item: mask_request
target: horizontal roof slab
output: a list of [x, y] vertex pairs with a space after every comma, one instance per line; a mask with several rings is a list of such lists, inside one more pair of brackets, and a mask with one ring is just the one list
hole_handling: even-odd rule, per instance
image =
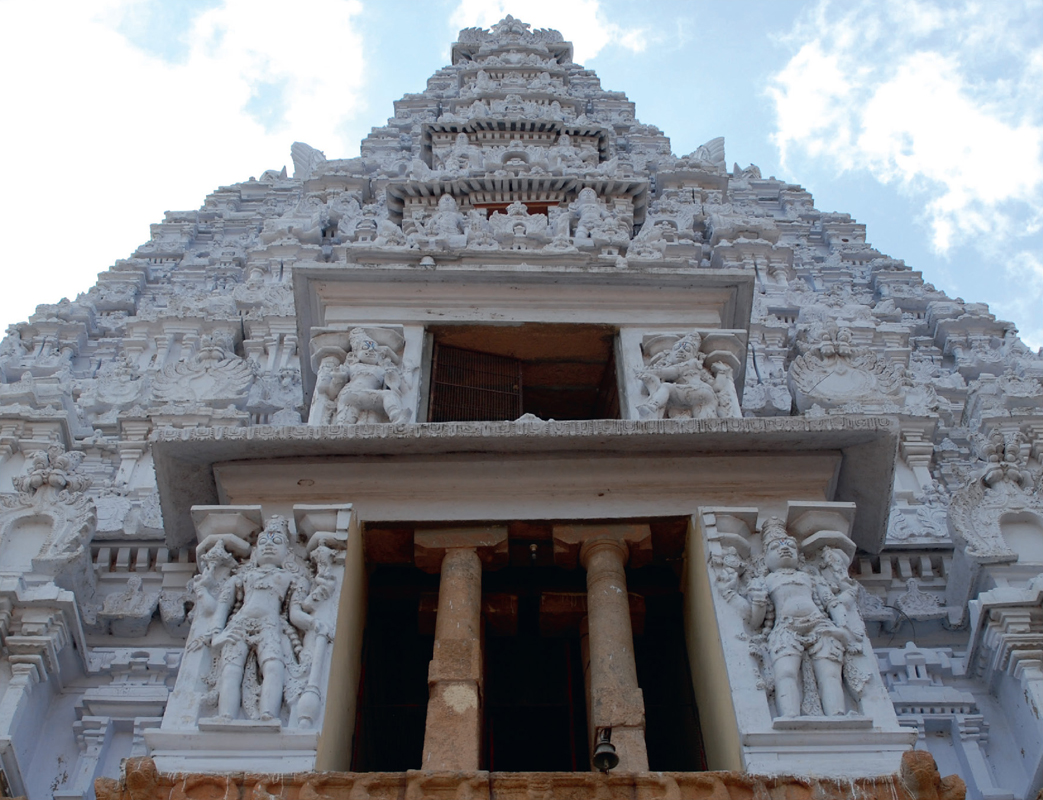
[[[226, 472], [231, 465], [264, 466], [266, 475], [294, 465], [311, 470], [317, 461], [340, 461], [345, 476], [361, 463], [391, 465], [389, 475], [399, 496], [408, 496], [411, 480], [459, 469], [465, 478], [470, 464], [486, 461], [495, 466], [471, 472], [477, 480], [510, 482], [512, 473], [505, 465], [539, 462], [568, 462], [569, 471], [553, 480], [554, 492], [567, 494], [570, 480], [582, 484], [584, 472], [630, 469], [634, 481], [648, 485], [649, 470], [661, 472], [667, 484], [680, 481], [674, 493], [690, 487], [693, 499], [715, 478], [711, 463], [748, 482], [751, 495], [770, 493], [771, 476], [785, 484], [810, 455], [835, 456], [823, 499], [855, 502], [858, 507], [852, 537], [863, 551], [878, 552], [883, 546], [892, 487], [899, 428], [893, 417], [851, 417], [636, 421], [604, 420], [527, 423], [509, 422], [461, 422], [397, 425], [315, 426], [161, 429], [154, 434], [153, 454], [169, 545], [182, 547], [194, 541], [195, 533], [189, 512], [192, 505], [219, 503], [215, 466]], [[633, 516], [655, 516], [635, 507]], [[748, 477], [743, 475], [743, 458], [750, 468]], [[742, 492], [742, 481], [730, 491]], [[679, 470], [691, 475], [676, 479]], [[624, 516], [613, 506], [612, 516]], [[299, 502], [311, 502], [303, 493]], [[428, 474], [416, 469], [422, 463]]]

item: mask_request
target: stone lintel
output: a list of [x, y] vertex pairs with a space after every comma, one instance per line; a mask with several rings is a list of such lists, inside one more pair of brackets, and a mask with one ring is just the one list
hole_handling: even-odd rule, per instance
[[[654, 452], [670, 459], [754, 455], [784, 458], [791, 462], [794, 455], [825, 454], [840, 460], [835, 489], [828, 492], [830, 499], [856, 502], [860, 511], [851, 536], [864, 552], [878, 553], [884, 543], [890, 506], [899, 428], [893, 418], [841, 415], [822, 418], [789, 417], [698, 420], [574, 420], [533, 424], [507, 421], [337, 426], [263, 426], [178, 429], [160, 428], [152, 433], [153, 454], [168, 545], [178, 547], [189, 545], [196, 535], [188, 509], [199, 503], [217, 504], [222, 486], [246, 468], [251, 483], [281, 475], [287, 492], [307, 503], [310, 494], [297, 484], [302, 474], [320, 458], [323, 470], [337, 469], [334, 459], [362, 463], [372, 458], [375, 467], [391, 457], [422, 458], [451, 454], [465, 464], [467, 459], [496, 458], [503, 465], [513, 465], [529, 458], [573, 459], [635, 458], [634, 470], [656, 471], [644, 456]], [[693, 487], [693, 497], [700, 496], [699, 487]]]
[[637, 568], [650, 562], [652, 555], [652, 543], [650, 526], [646, 524], [584, 524], [580, 525], [553, 525], [554, 556], [556, 564], [571, 570], [578, 566], [583, 547], [595, 541], [609, 540], [621, 544], [624, 549], [624, 563]]
[[495, 569], [506, 565], [508, 560], [507, 526], [486, 526], [437, 529], [416, 531], [414, 535], [414, 560], [417, 567], [425, 572], [434, 573], [439, 572], [444, 555], [449, 549], [475, 549], [485, 568]]
[[931, 754], [923, 750], [903, 753], [900, 773], [857, 779], [828, 779], [720, 771], [635, 773], [611, 772], [506, 773], [478, 771], [446, 772], [413, 771], [394, 773], [305, 772], [278, 776], [263, 773], [201, 774], [160, 773], [151, 758], [131, 758], [126, 761], [121, 779], [100, 778], [95, 781], [96, 800], [173, 800], [209, 791], [212, 796], [292, 798], [314, 797], [345, 798], [362, 795], [375, 800], [398, 800], [403, 797], [468, 798], [475, 800], [529, 800], [532, 796], [577, 798], [596, 797], [606, 800], [653, 800], [664, 797], [692, 800], [747, 800], [751, 797], [784, 797], [796, 800], [846, 800], [854, 796], [900, 800], [964, 800], [967, 788], [958, 776], [941, 777]]

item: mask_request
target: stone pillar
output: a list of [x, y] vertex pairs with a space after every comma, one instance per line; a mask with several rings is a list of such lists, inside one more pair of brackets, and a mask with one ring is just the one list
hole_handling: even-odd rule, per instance
[[587, 572], [587, 650], [589, 654], [588, 702], [589, 730], [593, 744], [602, 729], [611, 728], [611, 740], [620, 758], [617, 770], [640, 772], [649, 770], [644, 731], [645, 722], [642, 690], [638, 687], [629, 601], [624, 568], [633, 553], [641, 562], [651, 551], [650, 531], [647, 525], [581, 525], [554, 527], [556, 561], [567, 567], [576, 555]]
[[587, 572], [588, 624], [588, 643], [590, 655], [590, 721], [595, 740], [600, 729], [611, 728], [612, 740], [620, 759], [618, 769], [625, 771], [648, 771], [648, 762], [644, 731], [643, 694], [638, 687], [628, 595], [624, 570], [628, 555], [627, 543], [607, 538], [598, 538], [585, 543], [581, 550], [581, 561]]
[[434, 650], [428, 678], [430, 694], [427, 715], [422, 765], [424, 770], [455, 771], [476, 771], [479, 765], [482, 720], [481, 699], [482, 679], [481, 624], [481, 561], [473, 547], [447, 550], [442, 562]]
[[479, 769], [483, 710], [482, 684], [483, 668], [482, 648], [481, 585], [483, 561], [505, 563], [507, 554], [506, 528], [477, 528], [420, 532], [415, 533], [415, 563], [422, 569], [433, 571], [436, 564], [440, 572], [440, 584], [433, 656], [429, 669], [429, 697], [421, 768], [426, 771], [475, 771]]

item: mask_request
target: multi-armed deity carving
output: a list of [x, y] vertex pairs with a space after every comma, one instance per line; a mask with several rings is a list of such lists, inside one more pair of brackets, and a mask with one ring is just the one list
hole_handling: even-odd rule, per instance
[[200, 727], [215, 727], [244, 720], [306, 728], [316, 721], [324, 688], [320, 681], [323, 658], [332, 635], [336, 612], [331, 603], [338, 582], [333, 570], [336, 553], [324, 540], [314, 543], [306, 561], [292, 541], [287, 519], [273, 515], [252, 545], [231, 533], [207, 537], [198, 547], [200, 574], [189, 583], [195, 602], [195, 615], [187, 647], [190, 651], [208, 648], [212, 658], [210, 674], [203, 680], [212, 687], [204, 701], [218, 711], [214, 716], [200, 719]]
[[858, 585], [847, 573], [856, 545], [840, 531], [815, 531], [799, 539], [787, 527], [777, 516], [763, 523], [760, 555], [752, 558], [748, 543], [733, 535], [712, 560], [717, 587], [723, 598], [739, 611], [746, 626], [751, 653], [760, 664], [763, 686], [774, 698], [776, 717], [835, 716], [856, 712], [868, 675], [857, 663], [866, 640], [866, 629], [858, 605]]
[[312, 340], [313, 359], [316, 363], [316, 384], [309, 417], [309, 425], [351, 425], [363, 423], [395, 423], [410, 422], [413, 413], [406, 400], [412, 385], [410, 371], [403, 363], [404, 338], [397, 330], [385, 327], [357, 327], [350, 330], [319, 333]]
[[736, 391], [733, 367], [726, 359], [714, 360], [707, 364], [708, 356], [700, 350], [703, 338], [697, 332], [681, 335], [661, 335], [650, 337], [642, 346], [645, 363], [636, 373], [644, 387], [646, 395], [636, 407], [641, 419], [708, 419], [738, 417], [742, 416]]

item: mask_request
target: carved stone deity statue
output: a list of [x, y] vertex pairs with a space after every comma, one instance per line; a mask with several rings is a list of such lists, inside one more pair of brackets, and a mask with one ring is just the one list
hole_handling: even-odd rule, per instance
[[482, 157], [481, 148], [471, 144], [466, 133], [461, 132], [457, 136], [451, 149], [445, 157], [443, 165], [445, 169], [456, 171], [464, 171], [482, 166]]
[[209, 618], [210, 628], [187, 645], [191, 650], [210, 645], [216, 662], [217, 723], [253, 716], [244, 706], [244, 688], [249, 691], [260, 677], [255, 717], [263, 722], [280, 721], [288, 678], [299, 677], [302, 670], [302, 636], [309, 630], [320, 636], [328, 635], [306, 608], [311, 582], [308, 568], [291, 550], [288, 523], [283, 517], [273, 516], [260, 534], [248, 560], [239, 565], [223, 582], [215, 599], [212, 593], [214, 577], [229, 566], [224, 546], [206, 565], [206, 572], [193, 587], [196, 595], [210, 601], [203, 604], [203, 612]]
[[438, 239], [458, 236], [465, 231], [465, 219], [458, 206], [456, 199], [451, 194], [443, 194], [438, 202], [437, 210], [423, 226], [423, 234]]
[[601, 226], [606, 215], [605, 211], [599, 203], [595, 191], [588, 186], [580, 191], [576, 201], [570, 205], [570, 211], [577, 220], [575, 231], [575, 239], [581, 239], [590, 238], [593, 232]]
[[846, 568], [850, 555], [831, 546], [823, 549], [819, 570], [814, 569], [802, 558], [797, 540], [787, 532], [785, 524], [774, 516], [763, 525], [763, 563], [758, 573], [741, 587], [738, 579], [739, 567], [734, 564], [719, 564], [717, 583], [725, 599], [737, 606], [753, 632], [762, 637], [774, 681], [776, 710], [781, 717], [823, 714], [831, 717], [848, 713], [844, 686], [845, 678], [856, 697], [862, 688], [853, 671], [844, 669], [849, 655], [861, 652], [865, 629], [856, 605], [857, 587], [847, 576]]
[[642, 419], [682, 418], [709, 419], [741, 415], [730, 367], [722, 362], [714, 363], [709, 371], [704, 365], [705, 355], [700, 352], [701, 336], [693, 332], [680, 337], [667, 349], [654, 353], [646, 367], [636, 372], [645, 387], [649, 397], [636, 407]]
[[[362, 327], [352, 329], [349, 335], [350, 350], [342, 368], [343, 382], [336, 396], [336, 407], [333, 419], [334, 424], [380, 423], [385, 422], [397, 423], [408, 422], [412, 412], [403, 406], [402, 400], [407, 387], [400, 356], [390, 347], [377, 343]], [[335, 387], [339, 381], [333, 381], [330, 388]]]

